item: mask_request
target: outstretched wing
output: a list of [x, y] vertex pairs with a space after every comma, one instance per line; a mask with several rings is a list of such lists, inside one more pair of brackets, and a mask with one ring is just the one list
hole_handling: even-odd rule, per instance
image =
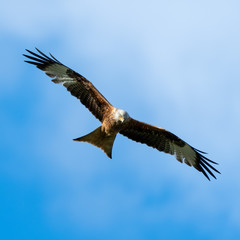
[[24, 61], [34, 65], [35, 65], [40, 69], [44, 71], [49, 77], [54, 78], [51, 80], [55, 83], [59, 83], [63, 84], [71, 94], [79, 99], [83, 105], [85, 105], [95, 117], [102, 121], [105, 113], [109, 112], [113, 107], [104, 97], [93, 85], [93, 84], [81, 75], [64, 65], [55, 58], [50, 54], [51, 57], [49, 57], [36, 48], [39, 54], [37, 54], [31, 51], [27, 50], [32, 56], [23, 54], [23, 55], [28, 58], [32, 61]]
[[196, 169], [204, 174], [209, 181], [210, 179], [206, 172], [207, 171], [212, 177], [216, 178], [214, 174], [213, 174], [211, 170], [216, 171], [214, 172], [221, 173], [213, 167], [210, 163], [218, 164], [201, 155], [205, 153], [192, 147], [188, 144], [167, 130], [150, 125], [133, 119], [130, 119], [125, 128], [120, 131], [121, 134], [137, 142], [143, 143], [147, 145], [169, 154], [174, 155], [178, 161], [182, 162], [184, 161], [187, 165], [195, 167]]

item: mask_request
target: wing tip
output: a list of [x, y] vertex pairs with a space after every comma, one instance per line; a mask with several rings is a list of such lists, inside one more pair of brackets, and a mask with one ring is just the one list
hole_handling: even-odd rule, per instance
[[57, 64], [64, 65], [59, 61], [51, 54], [50, 53], [50, 57], [49, 57], [41, 51], [36, 47], [35, 48], [38, 53], [35, 53], [27, 49], [24, 49], [31, 55], [23, 54], [23, 56], [29, 59], [34, 60], [32, 61], [26, 61], [25, 59], [25, 62], [36, 65], [36, 66], [42, 70], [43, 70], [48, 66], [55, 63]]
[[198, 149], [193, 148], [197, 155], [196, 157], [197, 165], [198, 166], [194, 166], [196, 169], [203, 173], [206, 178], [210, 181], [211, 181], [209, 175], [213, 177], [215, 179], [217, 179], [213, 172], [215, 172], [219, 174], [221, 174], [217, 169], [213, 167], [210, 163], [219, 165], [215, 162], [207, 158], [200, 153], [204, 153], [203, 152], [198, 150]]

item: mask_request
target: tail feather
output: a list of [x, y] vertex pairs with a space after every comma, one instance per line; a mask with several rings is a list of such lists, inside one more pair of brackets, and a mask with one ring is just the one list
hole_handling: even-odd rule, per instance
[[99, 127], [90, 133], [84, 136], [74, 139], [72, 140], [82, 142], [87, 142], [92, 144], [100, 148], [106, 153], [109, 158], [112, 158], [112, 149], [116, 134], [111, 135], [107, 135], [104, 131], [101, 130], [101, 126]]

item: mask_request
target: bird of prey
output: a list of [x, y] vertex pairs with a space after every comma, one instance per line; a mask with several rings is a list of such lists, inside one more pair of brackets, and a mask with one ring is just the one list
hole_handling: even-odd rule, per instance
[[132, 140], [145, 144], [158, 150], [175, 156], [179, 162], [185, 162], [187, 165], [192, 166], [204, 174], [207, 179], [210, 180], [209, 175], [216, 178], [213, 172], [221, 173], [211, 165], [217, 163], [212, 161], [203, 155], [205, 153], [191, 146], [181, 139], [172, 133], [164, 129], [138, 121], [130, 117], [128, 113], [111, 105], [105, 97], [95, 88], [93, 84], [84, 77], [63, 64], [50, 54], [49, 57], [36, 48], [38, 54], [26, 49], [26, 51], [32, 55], [23, 55], [28, 58], [25, 62], [35, 65], [46, 73], [50, 77], [54, 83], [61, 84], [74, 96], [80, 100], [83, 105], [88, 108], [91, 113], [102, 123], [101, 126], [90, 133], [84, 136], [72, 140], [86, 143], [87, 142], [101, 148], [110, 159], [112, 156], [112, 149], [115, 138], [118, 133], [122, 134]]

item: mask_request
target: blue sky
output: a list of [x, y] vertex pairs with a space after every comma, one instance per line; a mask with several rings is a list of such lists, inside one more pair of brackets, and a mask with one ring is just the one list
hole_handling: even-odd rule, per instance
[[[18, 1], [14, 0], [2, 2], [0, 11], [1, 57], [0, 117], [1, 121], [0, 159], [0, 239], [192, 239], [240, 239], [240, 159], [239, 146], [240, 124], [240, 66], [240, 5], [239, 1], [99, 1]], [[101, 124], [84, 107], [61, 86], [53, 84], [43, 72], [23, 62], [24, 48], [33, 50], [34, 46], [53, 55], [65, 64], [88, 78], [112, 104], [126, 110], [134, 118], [168, 129], [198, 149], [208, 152], [208, 157], [219, 163], [218, 168], [222, 174], [217, 176], [217, 180], [208, 181], [196, 170], [176, 161], [173, 156], [167, 155], [118, 135], [113, 148], [113, 159], [108, 159], [102, 151], [86, 143], [76, 143], [71, 140], [92, 131]]]

